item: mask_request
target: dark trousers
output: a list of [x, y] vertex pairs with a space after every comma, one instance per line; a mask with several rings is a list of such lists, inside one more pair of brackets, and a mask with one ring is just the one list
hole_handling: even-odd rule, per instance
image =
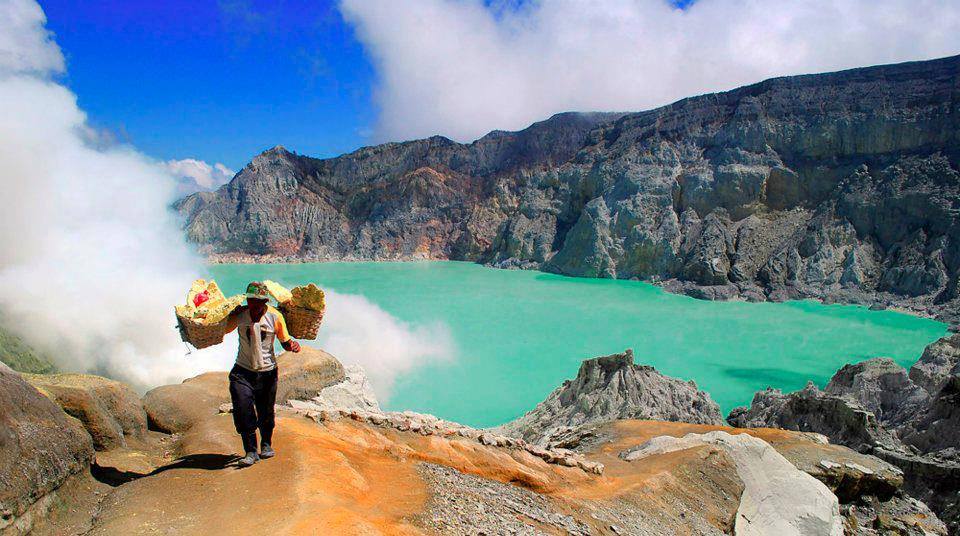
[[278, 374], [277, 369], [261, 372], [250, 371], [235, 364], [229, 375], [234, 424], [243, 441], [245, 452], [257, 452], [256, 432], [259, 428], [262, 443], [271, 443], [275, 420], [274, 411]]

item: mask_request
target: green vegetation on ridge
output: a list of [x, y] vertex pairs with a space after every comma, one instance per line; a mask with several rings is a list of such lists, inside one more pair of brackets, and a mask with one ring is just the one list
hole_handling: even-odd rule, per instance
[[6, 330], [4, 327], [0, 326], [0, 361], [17, 371], [26, 373], [45, 374], [57, 372], [57, 368], [47, 356], [37, 351], [25, 343], [22, 339]]

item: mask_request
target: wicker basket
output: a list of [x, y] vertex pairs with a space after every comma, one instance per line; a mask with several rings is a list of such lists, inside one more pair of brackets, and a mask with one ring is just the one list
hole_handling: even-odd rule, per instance
[[178, 325], [182, 340], [192, 345], [197, 349], [201, 349], [218, 344], [222, 342], [225, 334], [227, 322], [227, 318], [215, 324], [208, 325], [204, 325], [191, 319], [183, 318], [178, 315]]
[[286, 325], [290, 335], [294, 338], [312, 340], [316, 339], [318, 331], [322, 321], [324, 312], [293, 306], [285, 303], [279, 305], [279, 310], [283, 314]]

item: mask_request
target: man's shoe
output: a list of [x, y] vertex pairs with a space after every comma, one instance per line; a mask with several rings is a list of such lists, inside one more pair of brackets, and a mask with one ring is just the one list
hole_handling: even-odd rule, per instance
[[245, 456], [238, 461], [238, 465], [241, 467], [248, 467], [254, 465], [259, 459], [259, 455], [255, 452], [247, 452]]
[[275, 452], [272, 448], [270, 444], [264, 443], [261, 445], [259, 457], [263, 459], [271, 458], [271, 457], [275, 456]]

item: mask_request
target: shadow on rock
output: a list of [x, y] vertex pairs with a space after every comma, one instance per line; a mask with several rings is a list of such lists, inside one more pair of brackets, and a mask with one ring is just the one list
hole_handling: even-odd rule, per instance
[[91, 475], [99, 481], [114, 487], [145, 477], [155, 475], [173, 469], [187, 469], [222, 470], [233, 465], [241, 458], [237, 455], [213, 454], [206, 453], [183, 456], [172, 463], [158, 468], [148, 473], [141, 473], [133, 471], [126, 471], [107, 466], [102, 466], [95, 464], [91, 465]]

